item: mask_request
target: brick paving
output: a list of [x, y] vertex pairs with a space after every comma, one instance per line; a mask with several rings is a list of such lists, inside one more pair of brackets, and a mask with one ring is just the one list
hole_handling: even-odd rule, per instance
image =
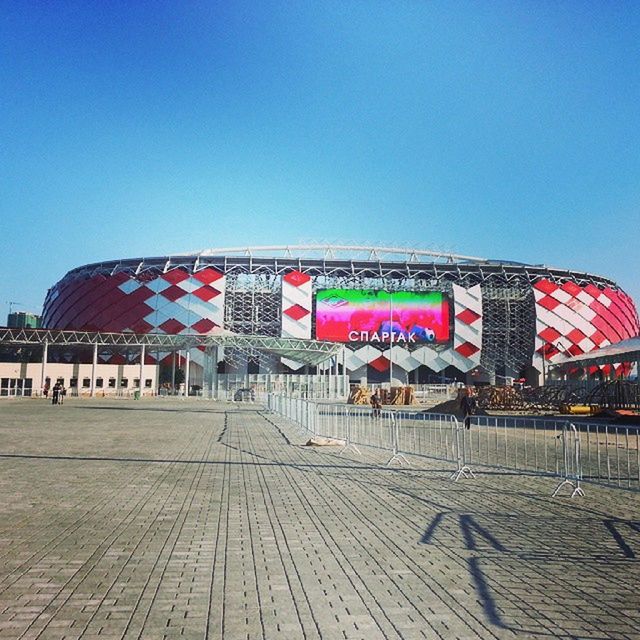
[[387, 453], [371, 451], [339, 455], [336, 448], [306, 448], [303, 436], [283, 420], [255, 408], [202, 401], [152, 400], [70, 400], [62, 408], [29, 399], [0, 402], [0, 639], [198, 639], [323, 638], [330, 639], [613, 638], [640, 639], [640, 495], [586, 484], [587, 498], [550, 497], [554, 479], [487, 472], [455, 484], [449, 480], [450, 468], [443, 463], [422, 461], [408, 469], [386, 469]]

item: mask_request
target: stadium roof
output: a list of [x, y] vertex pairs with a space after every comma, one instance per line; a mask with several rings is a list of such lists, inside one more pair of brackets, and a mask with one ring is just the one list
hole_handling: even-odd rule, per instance
[[362, 245], [301, 244], [297, 245], [285, 245], [214, 248], [194, 252], [151, 257], [118, 259], [88, 264], [72, 269], [65, 277], [108, 272], [112, 275], [119, 272], [126, 272], [138, 276], [148, 271], [166, 272], [175, 268], [186, 268], [195, 272], [208, 266], [212, 266], [225, 272], [281, 274], [292, 268], [304, 271], [311, 275], [322, 275], [406, 278], [427, 276], [437, 280], [472, 274], [483, 279], [497, 275], [508, 281], [526, 274], [530, 279], [542, 278], [573, 279], [580, 283], [597, 283], [603, 286], [617, 287], [616, 282], [598, 275], [557, 268], [540, 264], [535, 265], [509, 260], [489, 259], [441, 251], [400, 247], [381, 247]]
[[382, 247], [363, 245], [304, 244], [298, 245], [282, 245], [216, 248], [212, 248], [189, 253], [195, 257], [220, 256], [232, 254], [238, 254], [246, 256], [254, 256], [258, 254], [268, 254], [288, 258], [303, 257], [318, 257], [330, 260], [337, 259], [336, 254], [347, 254], [351, 258], [357, 257], [361, 259], [378, 260], [401, 257], [410, 262], [441, 260], [450, 263], [462, 261], [467, 261], [484, 263], [495, 262], [480, 257], [460, 255], [449, 252], [404, 247]]

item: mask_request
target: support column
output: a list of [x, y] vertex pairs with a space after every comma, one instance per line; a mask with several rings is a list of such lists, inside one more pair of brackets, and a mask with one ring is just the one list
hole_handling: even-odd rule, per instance
[[155, 387], [153, 391], [154, 395], [159, 395], [160, 387], [160, 376], [161, 356], [161, 352], [158, 350], [156, 353], [156, 361], [155, 370], [154, 383]]
[[213, 346], [211, 352], [212, 365], [211, 386], [211, 397], [217, 400], [218, 398], [218, 346]]
[[43, 347], [43, 351], [41, 373], [40, 392], [42, 396], [46, 378], [46, 366], [48, 358], [48, 341], [45, 341]]
[[186, 349], [185, 373], [185, 397], [189, 397], [189, 391], [190, 385], [189, 387], [190, 365], [190, 349]]
[[172, 386], [171, 384], [172, 390], [172, 394], [175, 394], [176, 369], [176, 352], [175, 349], [172, 353]]
[[96, 376], [98, 356], [98, 345], [96, 342], [93, 346], [93, 354], [92, 363], [91, 378], [90, 397], [95, 397], [96, 380]]
[[142, 397], [144, 386], [144, 374], [145, 348], [145, 344], [141, 345], [140, 362], [139, 385], [139, 390], [140, 398]]
[[349, 384], [349, 380], [346, 365], [347, 349], [343, 344], [342, 351], [342, 364], [343, 386], [343, 396], [348, 398], [350, 390]]

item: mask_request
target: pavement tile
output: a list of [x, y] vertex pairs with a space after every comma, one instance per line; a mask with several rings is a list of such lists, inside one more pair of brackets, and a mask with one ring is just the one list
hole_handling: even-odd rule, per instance
[[476, 471], [477, 479], [452, 483], [444, 463], [412, 459], [410, 468], [388, 470], [384, 452], [341, 455], [333, 448], [312, 449], [300, 446], [307, 439], [282, 419], [257, 408], [209, 401], [72, 399], [56, 410], [43, 401], [0, 400], [0, 640], [149, 638], [214, 639], [408, 639], [640, 638], [640, 495], [586, 484], [586, 498], [550, 498], [554, 479]]

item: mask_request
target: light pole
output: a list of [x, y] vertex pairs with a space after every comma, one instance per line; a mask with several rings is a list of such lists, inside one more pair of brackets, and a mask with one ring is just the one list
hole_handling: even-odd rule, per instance
[[391, 392], [393, 381], [393, 354], [392, 350], [393, 346], [393, 304], [392, 293], [390, 290], [389, 295], [389, 323], [390, 343], [389, 358], [390, 368], [389, 366], [390, 374], [390, 388], [389, 393], [391, 398]]

